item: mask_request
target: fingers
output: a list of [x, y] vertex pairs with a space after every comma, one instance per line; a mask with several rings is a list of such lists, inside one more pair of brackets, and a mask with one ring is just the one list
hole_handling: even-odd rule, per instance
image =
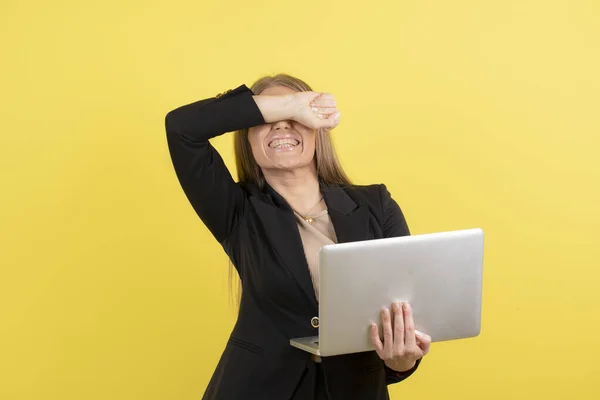
[[383, 343], [380, 338], [377, 324], [372, 324], [370, 330], [370, 332], [371, 340], [379, 357], [383, 359], [384, 355], [383, 351], [384, 347]]
[[328, 126], [327, 124], [326, 128], [331, 129], [335, 128], [338, 124], [339, 125], [341, 113], [339, 112], [336, 113], [332, 115], [327, 118]]
[[381, 312], [381, 316], [383, 329], [383, 338], [384, 338], [383, 342], [384, 346], [383, 351], [384, 355], [388, 358], [391, 357], [392, 352], [393, 348], [394, 339], [391, 320], [391, 316], [390, 312], [387, 308], [383, 308]]
[[381, 316], [383, 335], [383, 341], [379, 335], [379, 329], [376, 324], [372, 324], [370, 332], [371, 340], [379, 357], [383, 360], [393, 362], [402, 367], [409, 362], [413, 362], [418, 359], [429, 353], [431, 342], [431, 337], [415, 329], [412, 308], [409, 303], [393, 303], [391, 312], [386, 308], [381, 309]]
[[424, 355], [428, 354], [430, 349], [431, 343], [431, 337], [417, 330], [415, 330], [415, 332], [417, 340], [417, 344], [418, 346], [421, 350], [423, 354]]
[[340, 114], [337, 108], [337, 103], [332, 95], [327, 93], [323, 93], [313, 99], [310, 104], [311, 111], [320, 119], [325, 120], [322, 127], [331, 129], [337, 126], [339, 123], [341, 112]]
[[329, 117], [329, 116], [334, 114], [338, 112], [337, 108], [333, 107], [311, 107], [311, 111], [315, 114], [320, 118], [324, 119]]
[[320, 94], [320, 95], [313, 99], [310, 105], [314, 107], [335, 108], [337, 104], [332, 94], [324, 93]]
[[403, 313], [402, 308], [399, 303], [392, 303], [392, 311], [394, 314], [394, 344], [393, 348], [394, 354], [402, 354], [404, 347], [405, 326]]
[[416, 347], [415, 328], [411, 305], [408, 303], [403, 303], [403, 308], [402, 306], [403, 311], [404, 327], [404, 343], [407, 348], [411, 349]]

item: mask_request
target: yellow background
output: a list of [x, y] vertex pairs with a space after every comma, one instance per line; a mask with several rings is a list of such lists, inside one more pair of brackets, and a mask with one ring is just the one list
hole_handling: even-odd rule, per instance
[[[404, 210], [414, 234], [479, 226], [486, 230], [483, 331], [479, 338], [434, 345], [418, 374], [391, 388], [392, 398], [449, 399], [600, 399], [599, 335], [600, 121], [600, 4], [597, 0], [395, 1], [152, 1], [3, 1], [0, 5], [1, 70], [0, 203], [0, 400], [200, 399], [235, 321], [235, 308], [229, 303], [226, 257], [188, 205], [173, 172], [165, 143], [164, 116], [170, 109], [252, 81], [265, 73], [287, 72], [305, 79], [318, 90], [336, 94], [343, 118], [334, 136], [343, 164], [356, 183], [385, 183]], [[214, 141], [230, 166], [234, 167], [230, 134]]]

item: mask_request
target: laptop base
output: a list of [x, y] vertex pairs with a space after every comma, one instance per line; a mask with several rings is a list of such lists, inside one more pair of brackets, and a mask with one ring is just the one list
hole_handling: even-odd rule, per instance
[[313, 336], [311, 337], [307, 337], [290, 339], [290, 345], [297, 348], [305, 351], [312, 354], [320, 356], [319, 345], [319, 336]]

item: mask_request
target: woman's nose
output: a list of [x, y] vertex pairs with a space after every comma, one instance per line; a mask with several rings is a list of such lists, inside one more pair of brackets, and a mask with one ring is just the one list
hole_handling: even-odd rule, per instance
[[282, 121], [279, 121], [274, 124], [273, 127], [275, 130], [286, 129], [290, 129], [290, 122], [286, 120]]

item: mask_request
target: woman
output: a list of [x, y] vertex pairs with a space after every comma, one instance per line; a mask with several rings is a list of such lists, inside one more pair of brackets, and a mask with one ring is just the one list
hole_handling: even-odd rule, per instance
[[[339, 124], [340, 116], [333, 95], [314, 92], [302, 80], [286, 75], [261, 78], [249, 89], [243, 85], [224, 94], [180, 107], [167, 114], [166, 127], [169, 149], [177, 176], [193, 208], [227, 253], [240, 276], [243, 287], [238, 319], [223, 354], [205, 393], [204, 399], [370, 399], [389, 399], [387, 385], [401, 381], [414, 372], [423, 356], [428, 352], [431, 338], [415, 331], [410, 306], [394, 304], [392, 310], [382, 309], [383, 341], [375, 324], [370, 331], [376, 351], [337, 356], [320, 359], [290, 346], [289, 338], [317, 335], [318, 291], [317, 252], [325, 244], [407, 235], [409, 231], [401, 211], [384, 185], [352, 186], [337, 160], [328, 132]], [[235, 129], [235, 149], [239, 183], [235, 182], [209, 139]]]

